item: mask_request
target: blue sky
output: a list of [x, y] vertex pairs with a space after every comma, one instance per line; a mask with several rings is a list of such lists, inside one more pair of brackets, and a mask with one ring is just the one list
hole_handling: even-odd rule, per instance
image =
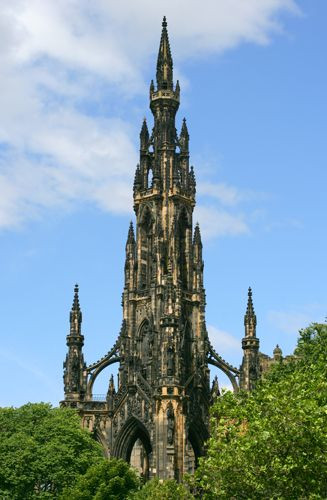
[[[167, 1], [163, 6], [144, 0], [136, 2], [88, 1], [14, 0], [1, 7], [0, 18], [0, 257], [0, 359], [3, 372], [0, 405], [20, 405], [28, 401], [50, 401], [56, 405], [62, 397], [62, 364], [66, 351], [65, 340], [75, 281], [79, 283], [85, 341], [85, 356], [88, 364], [99, 358], [113, 345], [120, 326], [125, 241], [132, 214], [132, 183], [137, 157], [139, 131], [144, 116], [152, 123], [148, 100], [148, 84], [154, 76], [162, 16], [166, 14], [176, 74], [181, 83], [181, 105], [176, 123], [179, 128], [185, 115], [189, 127], [191, 156], [197, 179], [197, 204], [194, 221], [199, 220], [204, 242], [205, 278], [208, 329], [216, 349], [234, 365], [240, 365], [243, 324], [248, 285], [252, 286], [262, 352], [270, 353], [278, 342], [286, 355], [294, 350], [298, 329], [313, 321], [323, 321], [327, 313], [325, 247], [327, 80], [325, 57], [327, 4], [321, 1], [261, 0], [202, 0], [200, 12], [196, 0]], [[109, 375], [105, 370], [94, 391], [104, 393]]]

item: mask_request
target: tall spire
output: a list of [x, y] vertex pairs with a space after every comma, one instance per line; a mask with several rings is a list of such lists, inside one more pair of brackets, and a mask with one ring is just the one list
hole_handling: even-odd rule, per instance
[[74, 288], [74, 297], [72, 307], [70, 314], [70, 334], [73, 335], [80, 335], [81, 333], [82, 313], [80, 309], [79, 298], [79, 288], [77, 283]]
[[246, 313], [244, 317], [245, 332], [245, 336], [248, 337], [249, 336], [256, 337], [256, 326], [257, 322], [252, 299], [252, 291], [251, 287], [249, 287], [248, 292], [248, 299]]
[[157, 62], [157, 72], [156, 70], [157, 88], [158, 90], [165, 89], [173, 90], [173, 63], [170, 48], [168, 36], [166, 17], [164, 16], [162, 24], [162, 31]]

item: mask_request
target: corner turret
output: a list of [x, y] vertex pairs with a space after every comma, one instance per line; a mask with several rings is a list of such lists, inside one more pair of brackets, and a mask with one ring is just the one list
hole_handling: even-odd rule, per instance
[[67, 342], [68, 352], [66, 356], [66, 359], [63, 365], [64, 369], [64, 381], [65, 403], [73, 407], [77, 406], [77, 402], [83, 400], [86, 390], [86, 365], [84, 361], [83, 353], [84, 337], [81, 333], [82, 313], [80, 309], [79, 298], [79, 289], [76, 283], [74, 290], [74, 296], [72, 308], [70, 312], [70, 332], [67, 336]]
[[259, 363], [259, 340], [256, 336], [256, 329], [257, 321], [253, 305], [251, 288], [249, 286], [248, 293], [248, 299], [246, 313], [244, 317], [245, 336], [242, 340], [243, 357], [240, 376], [240, 388], [246, 390], [252, 390], [255, 386], [256, 382], [260, 376]]

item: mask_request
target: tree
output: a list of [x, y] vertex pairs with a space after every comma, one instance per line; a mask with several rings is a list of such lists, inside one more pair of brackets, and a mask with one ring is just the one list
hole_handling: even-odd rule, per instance
[[211, 423], [211, 437], [208, 444], [208, 453], [201, 463], [196, 475], [195, 485], [202, 490], [202, 498], [211, 499], [249, 498], [262, 499], [321, 499], [327, 496], [327, 324], [313, 324], [301, 331], [294, 359], [290, 362], [278, 363], [270, 371], [265, 378], [251, 394], [242, 392], [238, 394], [226, 393], [213, 405]]
[[35, 498], [56, 498], [57, 494], [67, 485], [73, 483], [77, 475], [85, 472], [90, 465], [104, 460], [101, 446], [95, 442], [88, 431], [80, 429], [80, 419], [75, 410], [60, 408], [52, 408], [50, 404], [39, 403], [41, 404], [27, 404], [19, 408], [0, 408], [0, 497], [15, 500], [27, 500]]
[[84, 475], [79, 477], [73, 487], [65, 489], [60, 497], [61, 500], [114, 500], [126, 499], [129, 493], [137, 489], [140, 485], [140, 481], [135, 472], [125, 461], [116, 459], [111, 459], [90, 467]]
[[141, 490], [137, 492], [129, 497], [133, 500], [159, 499], [162, 500], [190, 500], [194, 498], [186, 487], [186, 486], [182, 484], [178, 484], [175, 480], [167, 480], [160, 482], [158, 478], [154, 478], [146, 483]]

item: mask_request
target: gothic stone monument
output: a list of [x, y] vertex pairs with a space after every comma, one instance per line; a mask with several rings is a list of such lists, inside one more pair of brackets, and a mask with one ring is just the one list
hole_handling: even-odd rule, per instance
[[[242, 342], [244, 353], [241, 369], [234, 368], [217, 354], [210, 343], [205, 325], [205, 291], [203, 285], [202, 245], [199, 225], [193, 227], [192, 216], [195, 203], [196, 182], [193, 167], [189, 165], [189, 135], [184, 118], [179, 136], [174, 125], [180, 99], [180, 83], [173, 84], [173, 64], [167, 32], [167, 24], [164, 17], [156, 71], [156, 86], [152, 81], [150, 87], [150, 106], [154, 121], [151, 134], [144, 119], [140, 135], [140, 161], [136, 168], [133, 192], [136, 221], [136, 232], [130, 224], [126, 245], [125, 280], [123, 295], [123, 321], [116, 343], [102, 359], [90, 365], [85, 364], [83, 353], [84, 338], [81, 332], [82, 314], [80, 308], [77, 284], [70, 316], [70, 330], [67, 340], [68, 351], [64, 365], [64, 386], [65, 398], [61, 405], [76, 408], [81, 417], [83, 426], [91, 430], [109, 457], [119, 457], [134, 464], [146, 478], [152, 477], [180, 479], [184, 473], [193, 471], [198, 459], [204, 452], [204, 446], [209, 434], [209, 407], [215, 397], [220, 396], [217, 378], [210, 389], [208, 364], [216, 366], [228, 376], [235, 391], [240, 387], [251, 391], [262, 370], [273, 360], [259, 353], [259, 341], [256, 335], [256, 321], [250, 288], [245, 319], [245, 336]], [[101, 371], [113, 363], [119, 363], [117, 386], [111, 376], [106, 397], [100, 400], [92, 396], [92, 388], [95, 380]]]

